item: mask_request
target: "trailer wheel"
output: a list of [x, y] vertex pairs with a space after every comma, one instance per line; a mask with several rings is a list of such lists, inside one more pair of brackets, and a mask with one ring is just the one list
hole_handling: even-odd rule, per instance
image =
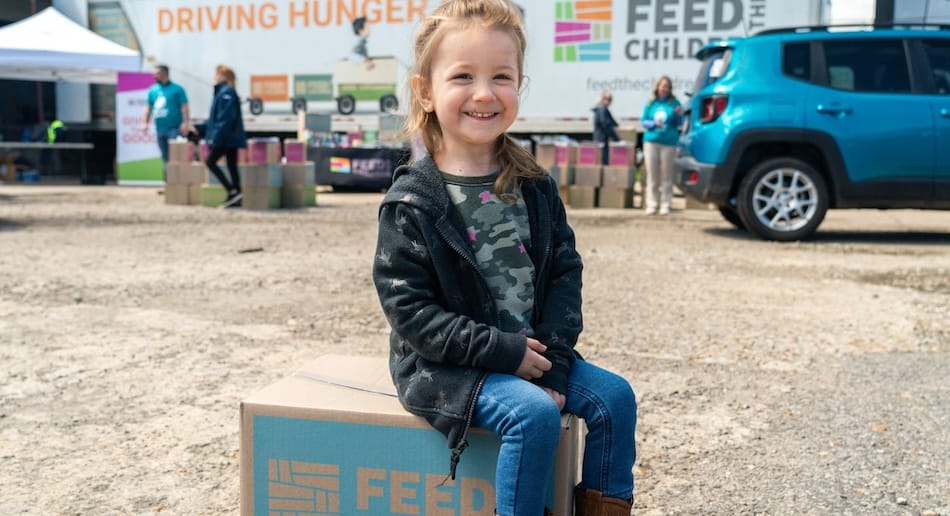
[[300, 111], [307, 112], [307, 102], [305, 98], [300, 96], [291, 98], [291, 109], [294, 115]]
[[256, 116], [259, 115], [264, 111], [262, 99], [258, 98], [248, 98], [249, 105], [249, 109], [252, 114]]
[[385, 113], [393, 113], [397, 111], [398, 107], [398, 100], [395, 95], [388, 94], [380, 98], [380, 110]]
[[344, 95], [337, 99], [337, 108], [340, 113], [346, 115], [352, 114], [355, 110], [355, 100], [352, 96], [348, 95]]

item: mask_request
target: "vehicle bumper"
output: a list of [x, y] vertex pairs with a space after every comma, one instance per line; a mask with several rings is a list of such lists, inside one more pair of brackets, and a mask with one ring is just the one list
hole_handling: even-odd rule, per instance
[[720, 206], [726, 204], [730, 196], [732, 174], [723, 168], [714, 164], [703, 163], [690, 156], [680, 156], [675, 160], [674, 175], [674, 183], [683, 193], [701, 202], [715, 204]]

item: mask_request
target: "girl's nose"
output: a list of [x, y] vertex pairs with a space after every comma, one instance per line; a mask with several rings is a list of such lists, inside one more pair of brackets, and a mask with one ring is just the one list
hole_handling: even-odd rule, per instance
[[477, 102], [489, 102], [495, 99], [494, 91], [490, 82], [482, 81], [478, 81], [475, 85], [475, 90], [472, 98]]

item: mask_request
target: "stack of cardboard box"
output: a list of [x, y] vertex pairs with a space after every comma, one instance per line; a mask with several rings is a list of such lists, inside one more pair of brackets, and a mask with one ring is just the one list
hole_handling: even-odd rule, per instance
[[284, 141], [284, 154], [283, 175], [281, 189], [281, 206], [287, 208], [296, 208], [316, 205], [315, 166], [314, 162], [306, 160], [306, 143], [302, 141], [289, 139]]
[[624, 209], [633, 208], [634, 186], [636, 171], [635, 161], [636, 157], [636, 147], [632, 142], [622, 141], [609, 144], [609, 164], [603, 167], [602, 182], [598, 202], [599, 207]]
[[578, 149], [577, 164], [575, 168], [574, 181], [568, 190], [569, 204], [575, 208], [592, 208], [597, 206], [599, 190], [602, 185], [603, 175], [603, 168], [601, 163], [602, 149], [603, 143], [589, 141], [579, 143]]
[[535, 159], [541, 167], [548, 171], [558, 184], [561, 198], [565, 204], [569, 204], [568, 193], [568, 188], [574, 182], [575, 168], [577, 161], [577, 143], [572, 141], [542, 141], [535, 144]]
[[185, 141], [169, 141], [169, 160], [166, 165], [166, 175], [164, 196], [166, 204], [180, 205], [199, 204], [201, 185], [204, 179], [204, 166], [202, 162], [193, 161], [195, 148], [191, 142]]

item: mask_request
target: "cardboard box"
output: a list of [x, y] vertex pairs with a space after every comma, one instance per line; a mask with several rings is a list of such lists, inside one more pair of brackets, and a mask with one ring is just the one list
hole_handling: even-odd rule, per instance
[[284, 161], [287, 163], [304, 163], [306, 160], [306, 142], [298, 140], [289, 139], [284, 141]]
[[176, 140], [174, 141], [169, 141], [169, 163], [190, 163], [194, 158], [194, 153], [195, 151], [194, 144], [186, 140]]
[[598, 206], [604, 208], [626, 209], [633, 208], [633, 197], [634, 193], [633, 188], [628, 187], [626, 188], [604, 186], [600, 189], [598, 195]]
[[[492, 515], [494, 508], [494, 477], [500, 438], [488, 432], [473, 428], [468, 435], [469, 446], [462, 455], [455, 481], [447, 479], [450, 451], [442, 434], [430, 427], [426, 421], [405, 411], [395, 395], [386, 357], [324, 355], [291, 375], [246, 398], [241, 404], [241, 512], [243, 516], [277, 514], [330, 514], [338, 516], [412, 514]], [[558, 515], [572, 515], [572, 490], [577, 480], [578, 433], [579, 421], [565, 416], [547, 505]]]
[[578, 148], [576, 142], [568, 142], [564, 143], [559, 143], [555, 144], [555, 165], [562, 166], [572, 166], [577, 164], [577, 160]]
[[598, 166], [602, 164], [602, 150], [603, 144], [599, 142], [585, 141], [580, 144], [578, 148], [578, 152], [577, 165]]
[[169, 162], [165, 164], [165, 181], [166, 185], [172, 185], [185, 184], [183, 170], [189, 167], [189, 164], [169, 161]]
[[281, 207], [281, 187], [259, 186], [245, 186], [242, 191], [242, 197], [241, 204], [244, 209], [253, 210], [264, 210], [277, 209]]
[[597, 187], [603, 185], [602, 168], [600, 165], [594, 166], [589, 166], [577, 165], [574, 170], [574, 177], [573, 184]]
[[201, 195], [202, 183], [191, 183], [187, 185], [188, 191], [188, 205], [201, 205]]
[[636, 149], [635, 144], [629, 141], [619, 141], [610, 143], [608, 159], [609, 165], [618, 166], [634, 166], [636, 158]]
[[542, 168], [549, 169], [553, 168], [556, 164], [556, 147], [554, 143], [538, 143], [535, 147], [535, 157], [536, 161]]
[[283, 183], [283, 177], [284, 169], [282, 165], [278, 164], [254, 164], [240, 167], [243, 171], [242, 176], [242, 187], [252, 188], [257, 187], [274, 187], [279, 188]]
[[222, 205], [225, 201], [227, 197], [227, 193], [223, 186], [204, 183], [200, 186], [199, 199], [199, 204], [208, 207], [217, 207]]
[[282, 185], [311, 185], [315, 184], [315, 163], [311, 161], [298, 163], [287, 163], [282, 166]]
[[164, 195], [165, 203], [171, 205], [188, 205], [188, 184], [166, 184], [164, 190]]
[[306, 185], [298, 184], [290, 185], [286, 184], [281, 187], [281, 198], [280, 205], [284, 208], [296, 208], [316, 206], [316, 186], [312, 184]]
[[208, 172], [205, 163], [198, 161], [193, 161], [187, 166], [182, 165], [182, 171], [181, 171], [183, 182], [187, 184], [200, 184], [205, 182], [205, 177]]
[[564, 205], [569, 205], [569, 185], [559, 185], [559, 196], [561, 200]]
[[574, 183], [575, 170], [575, 166], [552, 166], [549, 170], [550, 175], [553, 177], [559, 186], [566, 186]]
[[597, 206], [598, 187], [583, 185], [570, 185], [568, 191], [569, 205], [573, 208], [593, 208]]
[[608, 187], [633, 188], [636, 174], [636, 169], [631, 166], [626, 165], [620, 166], [615, 166], [612, 165], [603, 167], [602, 180], [602, 186]]
[[254, 164], [279, 164], [281, 161], [281, 144], [279, 138], [248, 138], [247, 157], [248, 162]]

